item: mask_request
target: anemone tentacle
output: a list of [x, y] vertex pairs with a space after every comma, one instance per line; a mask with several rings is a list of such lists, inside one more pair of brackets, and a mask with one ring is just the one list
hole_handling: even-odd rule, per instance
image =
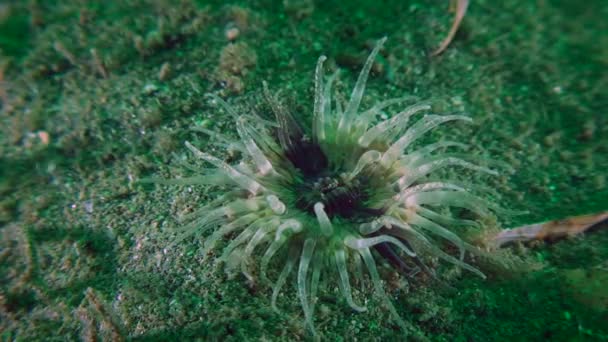
[[[375, 58], [386, 41], [379, 40], [362, 68], [349, 99], [343, 104], [331, 89], [339, 72], [325, 78], [323, 65], [327, 57], [319, 56], [314, 73], [314, 98], [311, 128], [307, 128], [271, 94], [267, 84], [263, 84], [264, 94], [277, 122], [268, 122], [252, 114], [242, 114], [216, 95], [209, 97], [235, 120], [239, 141], [233, 141], [224, 135], [202, 128], [195, 129], [213, 138], [219, 147], [235, 147], [243, 155], [239, 165], [233, 165], [186, 142], [186, 147], [197, 157], [215, 167], [193, 177], [163, 182], [179, 184], [208, 184], [217, 180], [237, 187], [187, 217], [185, 225], [177, 232], [175, 242], [201, 235], [211, 229], [201, 251], [206, 256], [223, 237], [231, 238], [218, 259], [239, 270], [252, 282], [256, 277], [252, 264], [259, 259], [259, 275], [263, 282], [270, 283], [272, 260], [281, 265], [272, 287], [271, 304], [276, 311], [278, 296], [295, 269], [295, 289], [304, 314], [304, 323], [314, 335], [314, 313], [317, 289], [324, 284], [337, 285], [347, 305], [359, 313], [368, 310], [355, 296], [368, 282], [387, 305], [392, 316], [403, 329], [407, 328], [385, 291], [375, 261], [382, 257], [406, 277], [413, 277], [422, 270], [432, 271], [424, 262], [437, 258], [484, 277], [482, 272], [467, 263], [466, 253], [476, 252], [476, 248], [462, 239], [460, 231], [469, 227], [480, 228], [478, 221], [450, 216], [450, 208], [463, 208], [481, 217], [497, 212], [498, 206], [474, 194], [474, 188], [452, 179], [438, 180], [429, 177], [441, 169], [456, 167], [493, 175], [496, 171], [443, 151], [449, 149], [467, 149], [465, 144], [445, 140], [413, 148], [427, 132], [454, 121], [471, 122], [469, 117], [459, 114], [441, 115], [429, 113], [431, 105], [425, 102], [405, 105], [417, 98], [406, 96], [380, 101], [367, 109], [360, 109], [366, 84]], [[387, 119], [376, 120], [380, 113], [394, 106], [405, 106]], [[444, 242], [457, 247], [456, 255], [443, 249]], [[257, 250], [263, 250], [262, 256], [256, 256]]]

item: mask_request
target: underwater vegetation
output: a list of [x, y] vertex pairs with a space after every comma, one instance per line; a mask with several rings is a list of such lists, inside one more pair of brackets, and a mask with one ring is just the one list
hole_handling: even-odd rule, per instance
[[[200, 176], [200, 182], [214, 183], [215, 166], [193, 156], [183, 141], [237, 168], [241, 160], [255, 167], [237, 148], [242, 145], [232, 116], [203, 95], [212, 92], [226, 101], [258, 131], [263, 131], [252, 111], [265, 120], [269, 137], [280, 145], [272, 109], [261, 99], [263, 79], [308, 136], [312, 137], [315, 62], [325, 54], [323, 85], [337, 68], [342, 69], [331, 85], [332, 112], [338, 102], [345, 108], [358, 75], [375, 43], [370, 37], [389, 37], [374, 61], [360, 106], [361, 112], [386, 99], [410, 95], [431, 101], [433, 113], [465, 112], [474, 124], [459, 120], [437, 126], [412, 143], [406, 153], [445, 138], [469, 145], [466, 151], [455, 146], [440, 148], [430, 155], [453, 156], [498, 170], [500, 177], [452, 166], [432, 171], [423, 181], [449, 181], [508, 208], [528, 210], [530, 214], [512, 218], [496, 212], [486, 219], [459, 207], [422, 205], [451, 218], [476, 220], [484, 229], [440, 223], [463, 240], [477, 246], [477, 232], [488, 238], [496, 237], [495, 227], [535, 227], [530, 230], [502, 230], [500, 237], [522, 239], [490, 253], [503, 253], [513, 267], [503, 271], [468, 250], [462, 260], [484, 272], [487, 281], [414, 245], [418, 260], [391, 246], [410, 269], [401, 270], [375, 246], [370, 248], [385, 292], [408, 329], [406, 333], [411, 340], [564, 340], [607, 340], [608, 225], [592, 228], [579, 216], [607, 211], [608, 125], [605, 113], [606, 65], [608, 55], [606, 1], [570, 2], [471, 1], [454, 38], [440, 55], [432, 56], [458, 17], [454, 2], [418, 1], [357, 2], [288, 0], [271, 7], [269, 1], [197, 1], [139, 0], [119, 2], [6, 1], [0, 5], [0, 241], [0, 335], [2, 340], [119, 340], [274, 340], [287, 341], [313, 339], [298, 298], [297, 280], [300, 252], [274, 303], [280, 312], [271, 309], [272, 290], [289, 256], [287, 244], [270, 259], [263, 280], [259, 265], [273, 235], [255, 248], [246, 268], [254, 283], [248, 282], [239, 264], [221, 262], [222, 252], [246, 227], [223, 236], [203, 257], [201, 249], [220, 224], [179, 242], [174, 231], [187, 223], [180, 219], [236, 186], [222, 175], [225, 184], [150, 187], [136, 181], [154, 175], [169, 178]], [[322, 267], [316, 294], [309, 298], [316, 335], [326, 340], [402, 340], [404, 334], [392, 318], [386, 302], [376, 295], [364, 262], [350, 249], [346, 262], [353, 301], [367, 309], [363, 314], [352, 310], [339, 290], [340, 276], [332, 259]], [[411, 99], [382, 109], [370, 126], [390, 118], [419, 99]], [[459, 259], [457, 245], [423, 230], [426, 238], [444, 252]], [[191, 129], [199, 126], [231, 138], [226, 142]], [[284, 193], [276, 193], [290, 214], [297, 209]], [[329, 216], [334, 229], [349, 218], [334, 214]], [[508, 176], [496, 162], [507, 164], [518, 171]], [[408, 124], [414, 124], [431, 110], [414, 113]], [[555, 226], [551, 223], [564, 218], [573, 225]], [[186, 159], [195, 166], [193, 170], [180, 167]], [[553, 232], [565, 233], [566, 239], [554, 239]], [[490, 193], [478, 192], [482, 184], [492, 189]], [[319, 225], [313, 212], [309, 223]]]
[[[366, 311], [366, 305], [353, 299], [353, 283], [363, 289], [368, 281], [404, 331], [405, 326], [386, 293], [377, 265], [381, 258], [405, 277], [412, 277], [421, 271], [433, 275], [433, 268], [426, 265], [429, 260], [441, 259], [482, 277], [483, 273], [465, 261], [465, 252], [478, 250], [459, 237], [458, 230], [480, 226], [476, 221], [454, 217], [447, 208], [463, 208], [479, 216], [488, 216], [495, 206], [470, 192], [468, 187], [462, 183], [432, 178], [439, 169], [456, 167], [496, 175], [495, 171], [472, 163], [446, 150], [467, 148], [463, 144], [444, 140], [418, 147], [415, 142], [426, 133], [440, 125], [453, 121], [471, 122], [468, 116], [428, 114], [431, 108], [427, 102], [410, 105], [388, 119], [376, 119], [386, 108], [411, 101], [410, 97], [383, 100], [363, 111], [360, 107], [367, 79], [374, 60], [386, 39], [378, 41], [362, 69], [349, 100], [344, 104], [331, 93], [337, 72], [325, 79], [323, 66], [326, 56], [318, 58], [314, 79], [314, 109], [311, 128], [307, 129], [272, 96], [264, 82], [264, 94], [277, 120], [272, 123], [252, 114], [239, 114], [218, 96], [212, 99], [235, 119], [240, 141], [233, 141], [218, 133], [202, 128], [196, 129], [211, 136], [217, 142], [240, 152], [243, 160], [233, 166], [218, 157], [199, 150], [189, 142], [184, 143], [194, 156], [215, 167], [202, 170], [192, 167], [200, 175], [173, 181], [178, 184], [226, 184], [226, 192], [203, 207], [188, 215], [186, 224], [179, 229], [174, 243], [212, 231], [204, 240], [201, 255], [207, 256], [224, 237], [230, 237], [219, 258], [229, 270], [239, 269], [252, 283], [259, 279], [272, 285], [272, 307], [277, 309], [277, 297], [292, 273], [307, 326], [314, 333], [315, 296], [319, 287], [337, 285], [347, 304], [357, 312]], [[268, 280], [268, 270], [271, 263], [279, 264], [281, 270], [276, 280]], [[449, 252], [442, 248], [446, 240], [453, 247]], [[259, 268], [251, 265], [259, 258]]]

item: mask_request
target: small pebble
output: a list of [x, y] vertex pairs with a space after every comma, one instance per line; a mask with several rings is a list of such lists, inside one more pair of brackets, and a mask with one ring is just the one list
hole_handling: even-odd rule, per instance
[[236, 27], [230, 27], [225, 30], [225, 36], [227, 40], [232, 41], [236, 39], [239, 36], [240, 32], [238, 28]]
[[170, 75], [171, 71], [170, 63], [166, 62], [162, 64], [162, 65], [159, 72], [159, 79], [160, 81], [164, 81], [168, 79]]

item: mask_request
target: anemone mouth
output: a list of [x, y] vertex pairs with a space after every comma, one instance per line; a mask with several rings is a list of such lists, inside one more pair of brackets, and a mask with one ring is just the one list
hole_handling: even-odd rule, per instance
[[266, 96], [276, 114], [279, 127], [275, 132], [275, 139], [280, 145], [283, 151], [285, 159], [289, 160], [297, 172], [301, 173], [301, 177], [288, 187], [294, 190], [294, 195], [296, 199], [293, 204], [297, 208], [314, 216], [314, 205], [321, 202], [328, 217], [339, 217], [352, 219], [356, 222], [362, 221], [368, 218], [380, 216], [384, 210], [366, 207], [365, 203], [369, 198], [369, 182], [365, 175], [358, 175], [354, 180], [348, 177], [345, 170], [336, 170], [331, 168], [332, 164], [321, 145], [312, 141], [304, 135], [299, 123], [286, 111], [282, 109], [278, 103], [274, 103], [274, 98], [267, 94]]
[[366, 219], [380, 216], [384, 210], [370, 208], [366, 207], [365, 202], [369, 199], [368, 190], [365, 185], [359, 180], [348, 180], [341, 176], [332, 176], [328, 175], [319, 177], [312, 179], [305, 179], [303, 183], [295, 187], [297, 195], [295, 206], [300, 209], [314, 215], [313, 207], [317, 203], [322, 203], [328, 216], [352, 219], [353, 222], [362, 222]]
[[[430, 111], [430, 105], [423, 103], [411, 105], [384, 121], [376, 119], [386, 108], [409, 101], [409, 97], [385, 100], [364, 111], [358, 109], [372, 64], [386, 38], [379, 41], [365, 63], [346, 106], [332, 102], [331, 91], [336, 74], [326, 79], [323, 74], [324, 55], [319, 58], [315, 72], [315, 90], [311, 138], [307, 137], [295, 119], [273, 98], [264, 82], [264, 93], [276, 118], [277, 125], [251, 115], [240, 115], [220, 97], [212, 96], [225, 111], [236, 119], [236, 127], [240, 140], [235, 142], [218, 133], [199, 129], [219, 142], [237, 148], [245, 158], [237, 165], [231, 165], [220, 158], [199, 150], [187, 141], [186, 146], [197, 157], [214, 166], [202, 175], [174, 182], [178, 184], [230, 184], [239, 188], [225, 193], [188, 217], [189, 222], [178, 231], [175, 243], [191, 236], [206, 236], [201, 253], [206, 256], [224, 236], [232, 237], [219, 258], [231, 267], [238, 267], [249, 280], [256, 278], [250, 265], [255, 251], [267, 246], [260, 258], [259, 277], [265, 281], [270, 260], [284, 261], [283, 267], [272, 287], [272, 305], [275, 310], [278, 295], [291, 275], [295, 275], [295, 285], [308, 328], [315, 333], [313, 316], [319, 284], [337, 284], [344, 299], [353, 310], [360, 312], [367, 309], [355, 302], [351, 284], [371, 283], [376, 293], [386, 304], [392, 316], [403, 329], [408, 329], [385, 292], [375, 261], [379, 256], [404, 275], [411, 275], [425, 268], [425, 259], [440, 259], [483, 277], [481, 272], [464, 261], [465, 252], [476, 252], [475, 248], [462, 240], [457, 228], [479, 226], [475, 221], [456, 218], [435, 208], [461, 207], [482, 217], [498, 210], [497, 206], [470, 193], [469, 187], [452, 181], [431, 180], [428, 176], [443, 168], [458, 167], [495, 175], [495, 171], [474, 164], [443, 151], [453, 148], [467, 148], [463, 144], [447, 141], [441, 141], [413, 149], [413, 143], [427, 132], [450, 121], [471, 121], [467, 116], [426, 114], [409, 126], [410, 117]], [[455, 256], [441, 248], [446, 243], [456, 246], [459, 253]]]

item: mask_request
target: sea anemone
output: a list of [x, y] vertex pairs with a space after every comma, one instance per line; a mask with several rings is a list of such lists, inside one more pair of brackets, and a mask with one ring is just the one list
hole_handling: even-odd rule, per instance
[[[186, 223], [177, 233], [174, 244], [193, 236], [205, 236], [201, 254], [210, 255], [219, 241], [229, 240], [219, 259], [230, 269], [239, 269], [251, 281], [261, 280], [272, 285], [272, 307], [276, 309], [277, 296], [295, 271], [295, 285], [307, 327], [315, 334], [313, 317], [317, 290], [321, 284], [327, 287], [337, 284], [346, 303], [357, 312], [366, 311], [366, 307], [353, 298], [352, 283], [363, 289], [370, 283], [377, 295], [384, 300], [396, 322], [405, 329], [405, 325], [385, 291], [376, 263], [381, 259], [407, 278], [421, 271], [433, 274], [432, 267], [427, 266], [429, 260], [441, 259], [483, 277], [482, 272], [464, 261], [465, 252], [476, 250], [456, 233], [479, 223], [454, 216], [450, 208], [464, 209], [479, 216], [485, 216], [495, 209], [493, 205], [472, 193], [469, 186], [457, 182], [438, 180], [432, 177], [440, 169], [457, 167], [490, 174], [497, 172], [445, 151], [466, 146], [457, 142], [441, 141], [422, 146], [417, 142], [423, 135], [441, 124], [453, 121], [471, 122], [468, 116], [425, 114], [432, 108], [427, 102], [411, 105], [387, 119], [378, 118], [389, 107], [411, 101], [410, 97], [383, 100], [366, 110], [359, 109], [364, 89], [375, 58], [387, 38], [379, 40], [363, 66], [349, 100], [345, 104], [332, 98], [332, 88], [337, 72], [327, 78], [323, 75], [324, 55], [318, 59], [314, 77], [314, 102], [311, 128], [307, 129], [271, 95], [265, 82], [264, 93], [277, 122], [266, 120], [254, 114], [240, 114], [219, 97], [211, 95], [216, 103], [235, 119], [239, 140], [234, 141], [223, 135], [203, 128], [196, 129], [211, 136], [214, 141], [240, 152], [240, 162], [235, 165], [198, 149], [189, 142], [184, 143], [193, 155], [214, 167], [195, 171], [201, 175], [174, 181], [179, 184], [200, 184], [223, 185], [227, 191], [203, 207], [188, 215]], [[269, 264], [282, 266], [275, 281], [268, 280]], [[420, 118], [409, 125], [413, 117]]]

